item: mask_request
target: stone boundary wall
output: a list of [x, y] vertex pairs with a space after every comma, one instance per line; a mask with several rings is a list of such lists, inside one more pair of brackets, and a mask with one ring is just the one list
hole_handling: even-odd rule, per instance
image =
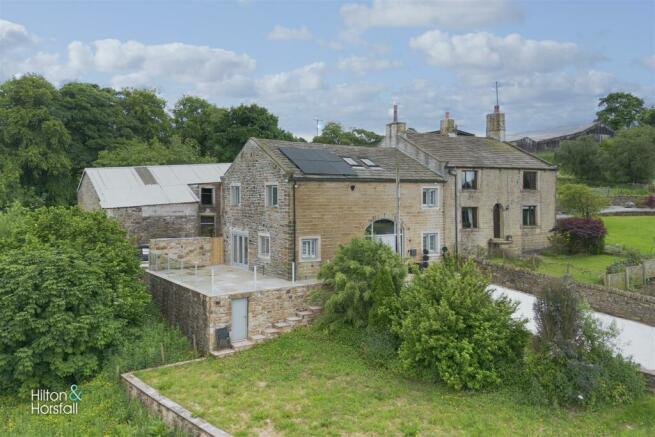
[[209, 327], [208, 309], [210, 304], [210, 298], [199, 292], [161, 277], [147, 271], [144, 274], [144, 280], [153, 299], [159, 308], [163, 318], [173, 326], [177, 326], [186, 337], [191, 341], [195, 340], [198, 351], [204, 354], [209, 353], [211, 345], [208, 337]]
[[612, 196], [608, 196], [608, 200], [610, 205], [617, 206], [625, 206], [626, 202], [631, 202], [635, 203], [638, 207], [640, 203], [648, 196], [646, 195], [614, 195]]
[[649, 389], [655, 393], [655, 372], [647, 370], [642, 368], [641, 370], [643, 377], [644, 375], [646, 385]]
[[[596, 311], [646, 324], [655, 327], [655, 297], [613, 288], [609, 288], [599, 285], [574, 282], [576, 290], [584, 297], [591, 307]], [[539, 290], [554, 277], [549, 276], [527, 270], [514, 267], [495, 264], [482, 260], [477, 261], [484, 272], [491, 274], [493, 283], [534, 295]]]
[[166, 257], [171, 258], [172, 267], [178, 267], [181, 260], [187, 268], [195, 265], [202, 266], [211, 265], [212, 255], [212, 238], [208, 237], [193, 237], [189, 238], [174, 238], [152, 239], [149, 244], [150, 254], [150, 268], [154, 270], [160, 270], [166, 268], [167, 264]]
[[[121, 374], [121, 379], [127, 390], [128, 396], [132, 399], [137, 399], [151, 412], [160, 417], [165, 424], [176, 429], [181, 431], [187, 435], [203, 437], [229, 437], [231, 435], [200, 418], [193, 416], [191, 412], [187, 410], [177, 403], [162, 395], [156, 390], [135, 376], [131, 373]], [[175, 365], [185, 364], [187, 362], [175, 363]]]

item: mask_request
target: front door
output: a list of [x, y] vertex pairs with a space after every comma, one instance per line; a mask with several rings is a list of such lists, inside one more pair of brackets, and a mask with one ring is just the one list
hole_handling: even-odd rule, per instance
[[232, 314], [231, 319], [231, 325], [230, 340], [234, 342], [235, 341], [245, 340], [247, 338], [248, 322], [248, 298], [231, 299], [231, 310]]
[[232, 233], [232, 245], [231, 249], [232, 253], [232, 264], [243, 267], [248, 265], [248, 239], [247, 235], [240, 233]]
[[493, 220], [494, 238], [502, 238], [501, 233], [501, 215], [502, 207], [500, 204], [496, 204], [493, 209]]

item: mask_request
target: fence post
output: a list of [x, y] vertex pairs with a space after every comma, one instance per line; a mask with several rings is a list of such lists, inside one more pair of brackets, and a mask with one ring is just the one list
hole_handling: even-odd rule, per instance
[[609, 276], [607, 272], [607, 270], [604, 274], [604, 285], [607, 287], [609, 287]]
[[645, 262], [642, 262], [641, 266], [642, 276], [642, 285], [645, 286], [646, 286], [647, 282], [647, 277], [646, 266]]
[[629, 266], [626, 266], [624, 273], [626, 290], [630, 290]]
[[162, 364], [166, 363], [165, 362], [164, 346], [163, 343], [160, 343], [160, 350], [161, 354]]

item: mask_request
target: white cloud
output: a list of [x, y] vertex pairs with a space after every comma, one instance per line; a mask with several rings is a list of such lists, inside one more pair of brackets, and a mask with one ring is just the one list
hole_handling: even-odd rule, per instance
[[655, 54], [652, 55], [643, 57], [640, 61], [641, 65], [649, 69], [654, 70], [655, 70]]
[[362, 32], [369, 28], [376, 27], [413, 27], [436, 26], [444, 28], [468, 28], [491, 24], [497, 24], [515, 20], [521, 16], [515, 3], [509, 0], [408, 0], [404, 1], [392, 0], [373, 0], [371, 6], [359, 3], [344, 4], [340, 9], [340, 13], [348, 32], [354, 34]]
[[362, 75], [369, 71], [375, 71], [391, 69], [400, 67], [402, 64], [399, 60], [379, 59], [369, 57], [351, 56], [339, 60], [337, 64], [339, 69], [351, 71], [359, 75]]
[[312, 39], [311, 32], [304, 26], [297, 28], [290, 28], [280, 25], [276, 25], [273, 29], [268, 35], [268, 39], [273, 40], [283, 41], [294, 40], [308, 40]]
[[27, 30], [24, 26], [4, 19], [0, 19], [0, 53], [11, 51], [23, 47], [28, 46], [35, 42], [36, 38], [31, 34]]
[[424, 53], [429, 63], [439, 67], [449, 68], [463, 72], [473, 72], [477, 71], [490, 72], [503, 72], [507, 74], [519, 74], [527, 72], [534, 72], [553, 71], [568, 65], [581, 65], [589, 62], [594, 58], [587, 55], [574, 43], [545, 40], [535, 40], [527, 39], [518, 34], [510, 34], [504, 37], [485, 32], [470, 33], [458, 35], [453, 35], [437, 30], [432, 30], [410, 40], [410, 47]]
[[325, 71], [325, 64], [321, 62], [317, 62], [290, 71], [274, 74], [264, 76], [256, 81], [256, 87], [259, 94], [265, 98], [280, 98], [293, 96], [320, 89], [323, 85], [323, 78]]

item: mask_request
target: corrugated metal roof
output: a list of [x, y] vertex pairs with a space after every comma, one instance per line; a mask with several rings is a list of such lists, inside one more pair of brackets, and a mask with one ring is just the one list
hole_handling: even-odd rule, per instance
[[597, 122], [593, 122], [580, 125], [571, 125], [555, 127], [549, 130], [524, 132], [514, 133], [506, 137], [506, 141], [517, 141], [526, 137], [536, 141], [540, 141], [584, 132], [594, 127], [600, 123]]
[[205, 183], [218, 183], [229, 167], [230, 163], [219, 163], [215, 164], [203, 164], [144, 166], [154, 177], [156, 184], [146, 184], [137, 172], [137, 167], [110, 167], [86, 168], [82, 177], [88, 176], [100, 200], [101, 207], [106, 208], [134, 207], [139, 206], [198, 202], [198, 198], [189, 187], [189, 185]]

